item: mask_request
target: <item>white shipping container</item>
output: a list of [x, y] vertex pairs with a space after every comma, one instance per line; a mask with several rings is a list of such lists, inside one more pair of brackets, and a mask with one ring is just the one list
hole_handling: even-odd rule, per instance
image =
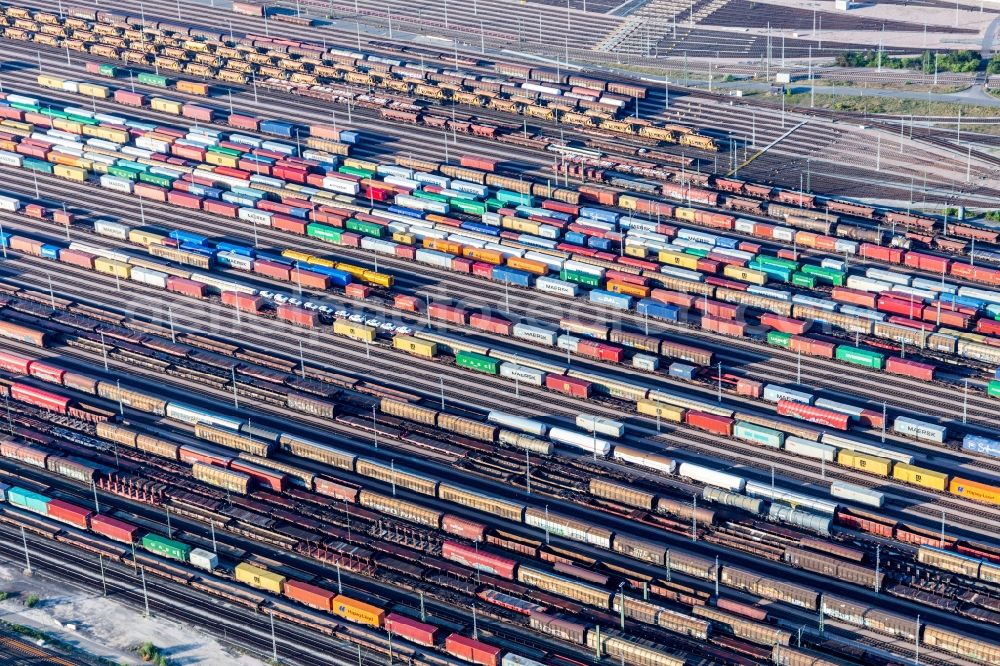
[[23, 158], [20, 154], [7, 151], [0, 151], [0, 165], [21, 167]]
[[745, 487], [745, 493], [750, 496], [783, 502], [795, 507], [807, 507], [815, 511], [827, 514], [832, 514], [836, 511], [837, 503], [826, 500], [778, 486], [773, 487], [768, 483], [760, 483], [748, 480]]
[[487, 420], [494, 423], [523, 432], [539, 436], [544, 437], [548, 430], [548, 426], [539, 421], [497, 411], [490, 411], [487, 416]]
[[554, 427], [550, 429], [548, 436], [550, 439], [556, 442], [585, 450], [589, 453], [596, 451], [597, 455], [605, 456], [609, 454], [612, 446], [610, 442], [598, 437], [594, 434], [581, 433], [563, 428]]
[[253, 259], [244, 255], [239, 254], [232, 252], [227, 251], [223, 252], [219, 252], [217, 256], [220, 262], [228, 265], [235, 269], [249, 271], [253, 270]]
[[518, 381], [520, 383], [525, 383], [536, 386], [542, 386], [546, 372], [511, 362], [505, 362], [500, 364], [500, 376]]
[[1000, 303], [1000, 292], [991, 291], [983, 289], [968, 287], [960, 287], [957, 293], [961, 296], [982, 300], [991, 303]]
[[733, 229], [741, 233], [753, 235], [754, 234], [755, 222], [744, 218], [736, 218]]
[[257, 295], [257, 289], [239, 282], [218, 278], [210, 274], [192, 271], [190, 279], [210, 286], [220, 291], [234, 291], [253, 295]]
[[247, 221], [257, 224], [270, 227], [272, 223], [272, 213], [270, 212], [247, 207], [240, 207], [238, 210], [238, 218]]
[[263, 184], [279, 188], [283, 188], [287, 183], [281, 179], [263, 175], [256, 174], [252, 174], [249, 179], [251, 183], [256, 183]]
[[368, 249], [377, 252], [390, 255], [395, 255], [396, 243], [369, 237], [363, 236], [360, 243], [360, 247], [363, 249]]
[[154, 152], [162, 152], [160, 151], [153, 151], [133, 146], [125, 145], [119, 150], [124, 154], [136, 157], [149, 159]]
[[843, 436], [825, 432], [821, 437], [822, 442], [840, 449], [844, 449], [878, 457], [887, 458], [900, 462], [912, 464], [915, 458], [912, 455], [891, 449], [886, 448], [857, 441]]
[[576, 417], [575, 422], [578, 427], [588, 431], [606, 435], [617, 438], [624, 437], [625, 425], [624, 423], [596, 416], [580, 414]]
[[130, 275], [130, 279], [145, 284], [159, 288], [165, 289], [168, 275], [165, 273], [140, 266], [133, 266]]
[[813, 402], [814, 396], [809, 393], [787, 388], [779, 385], [772, 384], [768, 384], [764, 386], [763, 397], [765, 401], [776, 403], [783, 399], [798, 402], [809, 405]]
[[293, 155], [297, 152], [295, 146], [273, 141], [263, 141], [260, 145], [261, 148], [281, 153], [285, 155]]
[[103, 164], [110, 166], [115, 164], [116, 158], [111, 156], [92, 152], [84, 152], [83, 157], [93, 162]]
[[519, 323], [513, 326], [512, 331], [513, 337], [554, 347], [559, 333], [540, 327]]
[[633, 367], [644, 371], [655, 372], [659, 366], [659, 357], [646, 354], [635, 354], [632, 358]]
[[128, 118], [102, 113], [97, 113], [92, 116], [102, 123], [116, 125], [126, 125]]
[[415, 259], [419, 262], [447, 269], [450, 269], [453, 258], [452, 255], [437, 251], [420, 248], [415, 251]]
[[734, 475], [700, 466], [692, 463], [684, 462], [679, 465], [677, 472], [679, 476], [687, 478], [734, 492], [742, 492], [745, 486], [745, 480], [741, 477]]
[[683, 279], [696, 282], [703, 282], [705, 278], [704, 274], [700, 272], [665, 265], [660, 267], [659, 272], [664, 274]]
[[621, 446], [616, 446], [613, 455], [614, 459], [650, 469], [667, 474], [673, 474], [676, 468], [676, 463], [671, 459], [659, 456], [635, 449], [631, 449]]
[[888, 282], [899, 285], [910, 285], [912, 277], [908, 275], [904, 275], [893, 271], [876, 268], [868, 268], [865, 272], [866, 277], [876, 280]]
[[4, 196], [0, 196], [0, 210], [12, 212], [15, 212], [19, 210], [21, 206], [21, 201], [14, 197]]
[[577, 296], [579, 292], [579, 288], [577, 284], [549, 277], [541, 276], [536, 279], [535, 284], [536, 288], [540, 291], [573, 297]]
[[840, 254], [845, 254], [856, 255], [858, 252], [859, 246], [858, 242], [845, 239], [836, 239], [835, 244], [834, 251]]
[[418, 171], [413, 173], [413, 179], [419, 183], [436, 185], [442, 188], [449, 188], [451, 182], [448, 177]]
[[784, 443], [784, 450], [794, 455], [833, 462], [835, 459], [837, 448], [832, 446], [813, 441], [795, 436], [786, 436]]
[[570, 335], [563, 334], [558, 336], [557, 341], [557, 348], [568, 351], [572, 353], [576, 353], [578, 349], [580, 338]]
[[876, 280], [862, 276], [849, 275], [845, 285], [847, 288], [876, 293], [884, 291], [888, 291], [892, 289], [893, 283], [880, 280]]
[[841, 271], [845, 271], [847, 267], [846, 263], [841, 260], [828, 258], [824, 258], [821, 262], [821, 267]]
[[830, 488], [830, 492], [831, 496], [850, 501], [875, 507], [882, 507], [884, 503], [884, 494], [876, 491], [852, 484], [841, 481], [832, 481]]
[[79, 82], [72, 81], [68, 80], [64, 80], [62, 87], [63, 91], [74, 93], [79, 93]]
[[501, 666], [543, 666], [542, 662], [540, 662], [513, 653], [507, 652], [501, 660]]
[[166, 141], [148, 136], [137, 137], [134, 141], [134, 145], [139, 148], [161, 153], [167, 153], [170, 148], [170, 143]]
[[893, 430], [898, 433], [906, 435], [919, 440], [943, 443], [947, 437], [947, 427], [931, 423], [921, 421], [905, 416], [898, 416], [893, 423]]
[[94, 222], [94, 229], [97, 234], [121, 240], [127, 240], [130, 227], [126, 225], [105, 220], [98, 220]]
[[772, 234], [774, 239], [785, 242], [793, 242], [796, 229], [788, 227], [775, 227]]
[[360, 187], [357, 182], [331, 176], [327, 176], [323, 178], [323, 188], [334, 192], [355, 196], [360, 192]]

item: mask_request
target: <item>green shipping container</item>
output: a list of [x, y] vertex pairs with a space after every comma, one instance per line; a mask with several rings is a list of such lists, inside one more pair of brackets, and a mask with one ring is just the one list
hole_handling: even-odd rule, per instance
[[52, 174], [54, 170], [54, 165], [51, 163], [33, 158], [24, 157], [22, 161], [22, 167], [29, 170]]
[[748, 268], [760, 271], [766, 274], [770, 278], [784, 282], [789, 282], [792, 277], [792, 270], [781, 266], [761, 264], [755, 261], [748, 263]]
[[228, 155], [234, 157], [240, 157], [244, 155], [244, 151], [239, 150], [226, 147], [222, 147], [213, 145], [211, 145], [206, 148], [206, 152], [211, 152]]
[[505, 207], [505, 203], [496, 198], [489, 198], [486, 202], [487, 208], [491, 210], [496, 210]]
[[7, 490], [7, 497], [10, 504], [17, 507], [36, 513], [43, 515], [48, 515], [48, 506], [50, 498], [35, 492], [19, 487], [13, 486]]
[[386, 232], [386, 227], [378, 224], [364, 221], [353, 218], [349, 218], [345, 223], [346, 230], [355, 231], [361, 234], [377, 238], [382, 238]]
[[885, 361], [884, 355], [876, 352], [872, 352], [847, 345], [840, 345], [836, 348], [835, 355], [836, 359], [864, 367], [876, 369], [883, 369]]
[[844, 273], [841, 271], [830, 269], [814, 265], [806, 264], [801, 267], [802, 272], [813, 276], [817, 279], [826, 282], [835, 286], [843, 286], [844, 280]]
[[741, 421], [736, 421], [733, 432], [735, 438], [769, 447], [779, 449], [783, 444], [785, 436], [783, 432], [773, 429]]
[[323, 241], [339, 244], [341, 243], [341, 237], [344, 232], [344, 229], [331, 226], [319, 223], [311, 223], [307, 225], [306, 232], [307, 236], [311, 236]]
[[505, 190], [498, 190], [496, 199], [505, 204], [509, 204], [512, 203], [517, 205], [534, 206], [534, 199], [531, 195]]
[[794, 271], [798, 269], [798, 263], [794, 261], [768, 255], [757, 255], [754, 261], [763, 266], [779, 266]]
[[39, 113], [46, 116], [53, 118], [60, 118], [67, 119], [68, 115], [64, 111], [53, 109], [47, 107], [40, 110]]
[[815, 288], [816, 282], [815, 277], [801, 272], [797, 272], [792, 274], [792, 283], [793, 285], [811, 289]]
[[705, 258], [710, 252], [706, 250], [698, 248], [684, 248], [683, 253], [701, 258]]
[[99, 125], [100, 122], [92, 118], [84, 116], [77, 115], [72, 113], [67, 113], [67, 119], [84, 125]]
[[987, 390], [987, 395], [996, 398], [1000, 398], [1000, 380], [993, 380], [988, 383]]
[[99, 73], [102, 75], [112, 77], [117, 77], [118, 73], [117, 69], [114, 65], [108, 64], [100, 64], [99, 67]]
[[108, 174], [122, 178], [125, 178], [134, 181], [138, 180], [139, 176], [142, 172], [130, 168], [115, 166], [109, 166], [107, 170]]
[[485, 355], [472, 352], [463, 351], [459, 351], [456, 357], [456, 362], [459, 367], [466, 368], [493, 375], [497, 375], [500, 361]]
[[31, 104], [16, 102], [10, 102], [10, 106], [13, 108], [24, 111], [36, 112], [40, 112], [40, 107], [35, 105]]
[[474, 201], [459, 198], [455, 198], [450, 201], [452, 207], [462, 213], [473, 215], [483, 215], [487, 210], [486, 204], [482, 202]]
[[447, 203], [449, 202], [449, 198], [439, 194], [427, 192], [420, 190], [415, 190], [410, 194], [416, 198], [438, 201], [438, 202]]
[[769, 331], [767, 334], [767, 343], [772, 345], [784, 347], [786, 348], [790, 346], [790, 342], [791, 334], [777, 331]]
[[138, 81], [141, 83], [161, 87], [168, 87], [168, 78], [152, 73], [142, 72], [138, 76]]
[[172, 559], [183, 561], [187, 561], [192, 548], [187, 544], [158, 535], [150, 533], [143, 537], [142, 544], [145, 549], [153, 553]]
[[171, 188], [172, 184], [175, 179], [165, 175], [146, 172], [141, 172], [138, 177], [140, 182], [144, 182], [166, 188]]
[[575, 282], [582, 285], [596, 288], [600, 286], [600, 278], [596, 275], [581, 271], [563, 269], [560, 273], [560, 278], [565, 281]]
[[338, 168], [338, 172], [357, 176], [363, 178], [372, 178], [375, 176], [375, 172], [363, 169], [345, 166], [343, 166]]

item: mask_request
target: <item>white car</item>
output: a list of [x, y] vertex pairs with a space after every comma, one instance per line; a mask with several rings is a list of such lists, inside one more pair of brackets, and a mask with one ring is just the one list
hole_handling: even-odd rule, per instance
[[321, 307], [311, 301], [307, 301], [303, 303], [303, 307], [308, 310], [315, 311], [319, 311]]
[[395, 330], [396, 334], [404, 335], [408, 335], [413, 333], [413, 329], [409, 327], [405, 326], [397, 326]]
[[289, 303], [289, 297], [283, 294], [276, 294], [273, 296], [273, 300], [281, 304]]
[[276, 293], [268, 290], [260, 290], [259, 295], [265, 298], [270, 299], [275, 299]]
[[386, 331], [391, 332], [396, 330], [396, 325], [390, 322], [384, 322], [379, 327], [380, 329]]
[[293, 297], [288, 297], [287, 302], [292, 305], [295, 306], [299, 307], [303, 306], [303, 301], [300, 299]]
[[349, 321], [357, 323], [363, 323], [365, 320], [365, 315], [361, 314], [353, 314], [348, 317]]
[[349, 318], [351, 315], [350, 311], [341, 309], [334, 312], [334, 316], [338, 318]]
[[375, 318], [373, 318], [365, 321], [364, 323], [369, 326], [376, 328], [382, 327], [383, 322]]
[[333, 309], [326, 305], [318, 305], [318, 310], [322, 313], [330, 315], [330, 314], [334, 314], [334, 313]]

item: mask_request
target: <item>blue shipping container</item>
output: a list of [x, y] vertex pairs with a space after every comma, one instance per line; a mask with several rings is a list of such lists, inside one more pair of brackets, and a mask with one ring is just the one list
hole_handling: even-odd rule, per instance
[[259, 125], [259, 128], [261, 132], [287, 137], [293, 137], [294, 126], [292, 124], [281, 121], [273, 120], [262, 120]]
[[647, 316], [653, 318], [674, 322], [678, 321], [679, 308], [675, 305], [661, 303], [653, 299], [646, 298], [639, 301], [636, 306], [636, 310], [638, 314]]
[[1000, 440], [988, 438], [983, 436], [970, 434], [966, 434], [963, 439], [963, 450], [981, 454], [996, 458], [1000, 458]]
[[626, 295], [613, 293], [603, 290], [594, 289], [589, 292], [589, 301], [610, 306], [619, 309], [627, 310], [631, 308], [632, 297]]
[[249, 247], [228, 242], [221, 241], [215, 243], [216, 249], [220, 251], [226, 251], [245, 256], [253, 258], [256, 255], [255, 250]]
[[564, 238], [565, 242], [572, 244], [581, 246], [585, 245], [587, 237], [586, 235], [579, 232], [574, 231], [570, 231], [565, 233]]
[[344, 143], [354, 144], [357, 143], [360, 137], [359, 133], [355, 131], [340, 131], [339, 136], [340, 141]]
[[610, 250], [612, 245], [611, 241], [605, 238], [601, 238], [596, 236], [591, 236], [587, 238], [587, 246], [600, 250]]
[[668, 371], [669, 375], [687, 380], [694, 380], [698, 367], [682, 363], [675, 362], [670, 364]]
[[301, 262], [297, 262], [298, 267], [301, 269], [328, 276], [331, 283], [337, 286], [343, 287], [351, 283], [352, 275], [344, 271], [324, 266]]
[[461, 229], [483, 234], [494, 236], [500, 236], [500, 230], [494, 227], [480, 223], [474, 222], [464, 222], [460, 227]]
[[517, 286], [528, 287], [532, 286], [532, 281], [533, 275], [524, 271], [513, 269], [503, 266], [494, 266], [492, 272], [492, 279], [497, 282], [512, 284]]
[[0, 247], [10, 247], [10, 239], [12, 235], [11, 233], [4, 232], [0, 234]]
[[424, 216], [424, 212], [413, 209], [395, 205], [391, 205], [388, 210], [391, 213], [422, 219]]
[[169, 233], [169, 237], [179, 241], [179, 242], [192, 245], [204, 245], [207, 237], [194, 233], [181, 230], [174, 230]]
[[43, 244], [41, 248], [41, 257], [49, 259], [58, 260], [60, 249], [58, 246]]
[[599, 208], [587, 207], [581, 207], [579, 212], [581, 217], [584, 217], [612, 224], [617, 224], [620, 216], [619, 214], [609, 210]]

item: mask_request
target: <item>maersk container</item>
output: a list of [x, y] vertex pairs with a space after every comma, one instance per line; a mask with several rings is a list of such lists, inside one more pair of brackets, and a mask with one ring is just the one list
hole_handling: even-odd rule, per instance
[[691, 479], [702, 483], [733, 492], [742, 492], [747, 482], [741, 477], [687, 462], [683, 462], [679, 466], [677, 472], [679, 476]]
[[963, 450], [996, 458], [1000, 458], [1000, 440], [972, 434], [966, 434], [963, 438]]
[[487, 416], [488, 421], [520, 431], [542, 437], [546, 436], [549, 426], [539, 421], [497, 411], [490, 411]]
[[883, 369], [885, 364], [885, 356], [880, 353], [870, 351], [847, 345], [838, 345], [835, 351], [835, 358], [856, 365], [873, 369]]
[[794, 436], [786, 436], [784, 442], [784, 450], [794, 455], [822, 460], [830, 462], [834, 462], [838, 448], [837, 447]]
[[606, 305], [617, 309], [626, 310], [630, 309], [632, 301], [632, 297], [599, 289], [592, 289], [589, 293], [589, 298], [590, 302]]
[[776, 403], [783, 399], [812, 405], [814, 399], [813, 395], [809, 393], [787, 388], [779, 385], [771, 384], [766, 384], [763, 393], [763, 400]]
[[535, 283], [535, 287], [540, 291], [557, 294], [562, 296], [575, 297], [579, 294], [579, 286], [573, 282], [544, 276], [536, 277]]
[[563, 428], [553, 427], [549, 430], [548, 437], [553, 441], [562, 444], [585, 450], [589, 453], [596, 452], [597, 455], [606, 456], [610, 453], [612, 446], [610, 442], [596, 436], [596, 433], [587, 434], [574, 431]]
[[516, 338], [548, 346], [555, 346], [558, 335], [558, 331], [553, 331], [545, 328], [519, 323], [512, 326], [512, 335]]
[[541, 370], [512, 362], [504, 362], [500, 364], [500, 376], [509, 379], [535, 386], [542, 386], [546, 373]]
[[737, 421], [734, 426], [733, 434], [735, 438], [766, 446], [771, 448], [780, 449], [784, 441], [785, 433], [769, 428], [741, 421]]
[[172, 559], [187, 562], [192, 548], [187, 544], [152, 533], [147, 533], [142, 540], [142, 544], [145, 549], [155, 554]]
[[910, 417], [900, 416], [893, 421], [893, 431], [919, 440], [939, 443], [943, 443], [947, 438], [947, 427], [914, 419]]
[[576, 417], [575, 422], [577, 426], [589, 432], [593, 432], [617, 438], [623, 437], [625, 432], [625, 424], [618, 421], [590, 415], [581, 414]]
[[677, 362], [670, 363], [668, 370], [668, 374], [671, 376], [680, 378], [685, 380], [692, 381], [695, 379], [698, 371], [698, 367], [683, 363]]
[[643, 298], [636, 303], [636, 313], [653, 318], [674, 322], [678, 321], [679, 308], [675, 305], [662, 303], [653, 299], [647, 298]]
[[884, 501], [884, 494], [880, 492], [863, 487], [841, 481], [832, 481], [830, 488], [830, 494], [834, 497], [845, 500], [879, 508], [883, 507]]
[[51, 499], [39, 493], [15, 486], [11, 486], [7, 491], [7, 495], [9, 503], [17, 507], [36, 513], [43, 515], [48, 515], [48, 505]]

